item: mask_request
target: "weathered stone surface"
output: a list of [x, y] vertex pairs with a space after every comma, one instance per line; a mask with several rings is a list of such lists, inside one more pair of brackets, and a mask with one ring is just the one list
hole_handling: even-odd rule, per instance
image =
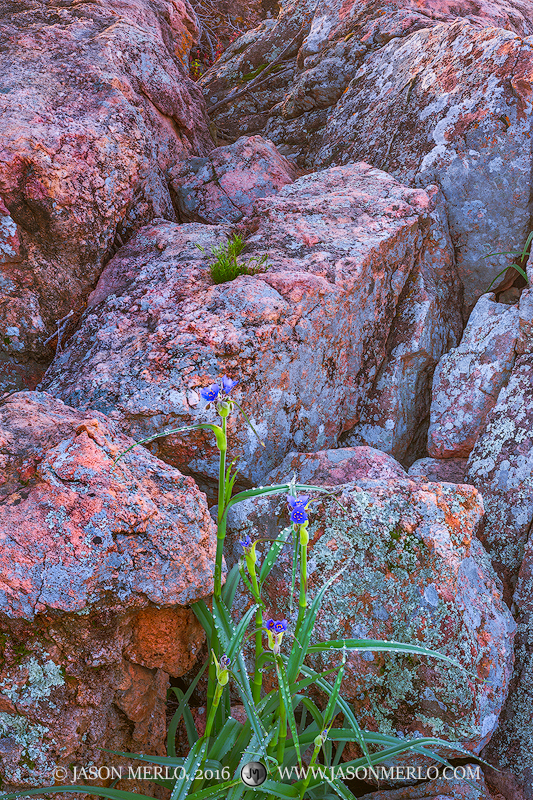
[[[490, 794], [482, 774], [480, 777], [468, 783], [464, 780], [453, 778], [442, 778], [415, 786], [408, 786], [390, 790], [379, 791], [364, 795], [359, 800], [498, 800]], [[471, 763], [470, 768], [475, 770], [475, 765]]]
[[[168, 169], [192, 152], [203, 154], [212, 148], [200, 90], [187, 76], [187, 54], [198, 33], [189, 0], [105, 0], [83, 3], [67, 0], [52, 8], [45, 0], [2, 5], [0, 17], [4, 35], [0, 63], [3, 85], [0, 100], [0, 256], [2, 299], [0, 305], [1, 351], [10, 362], [50, 361], [57, 339], [45, 346], [45, 342], [57, 329], [56, 322], [72, 310], [78, 316], [104, 262], [134, 229], [154, 217], [176, 218], [168, 189]], [[0, 380], [0, 390], [23, 385], [23, 377], [13, 374]]]
[[436, 458], [461, 458], [468, 457], [484, 425], [488, 413], [496, 404], [500, 390], [507, 381], [515, 359], [515, 348], [519, 330], [519, 315], [518, 306], [501, 304], [494, 301], [494, 293], [481, 297], [471, 315], [459, 346], [443, 356], [437, 365], [433, 381], [430, 425], [428, 433], [428, 454]]
[[[236, 130], [264, 134], [302, 166], [313, 168], [364, 160], [411, 185], [439, 184], [444, 193], [467, 306], [474, 303], [505, 263], [503, 255], [484, 260], [485, 253], [521, 249], [529, 229], [530, 211], [529, 188], [531, 168], [531, 81], [533, 58], [529, 37], [533, 34], [533, 19], [530, 0], [514, 2], [435, 2], [428, 0], [355, 0], [313, 3], [306, 0], [295, 0], [274, 25], [255, 32], [253, 43], [238, 39], [233, 49], [204, 76], [202, 83], [206, 99], [225, 134]], [[251, 95], [243, 92], [225, 106], [218, 105], [248, 85], [245, 77], [264, 64], [272, 64], [288, 45], [280, 72], [264, 79]], [[297, 57], [291, 42], [299, 30], [302, 43]], [[291, 12], [294, 18], [290, 26], [286, 20]]]
[[510, 600], [522, 559], [533, 519], [533, 356], [529, 354], [519, 357], [511, 374], [508, 385], [501, 390], [497, 404], [488, 415], [485, 429], [478, 439], [469, 459], [465, 481], [478, 487], [483, 496], [486, 514], [480, 537], [491, 556], [492, 562], [506, 585], [506, 599]]
[[[344, 486], [335, 498], [317, 496], [310, 506], [308, 573], [309, 597], [313, 597], [329, 578], [336, 576], [318, 611], [314, 642], [342, 637], [390, 639], [426, 645], [458, 659], [476, 678], [433, 659], [407, 659], [398, 655], [349, 653], [343, 683], [343, 695], [353, 703], [361, 727], [388, 733], [435, 735], [458, 742], [478, 753], [493, 731], [506, 694], [513, 660], [512, 645], [515, 623], [501, 596], [501, 586], [475, 533], [483, 513], [481, 498], [473, 487], [408, 481], [397, 478], [378, 480], [358, 478], [356, 486]], [[237, 541], [247, 534], [252, 538], [275, 536], [288, 522], [286, 498], [255, 499], [232, 507], [228, 521], [235, 559], [240, 548]], [[292, 543], [285, 547], [263, 591], [266, 617], [289, 620], [288, 635], [293, 628], [298, 610], [289, 609]], [[237, 595], [236, 608], [241, 612], [250, 602], [244, 590]], [[315, 662], [325, 668], [325, 657]]]
[[184, 161], [172, 171], [171, 189], [174, 193], [176, 205], [182, 221], [194, 221], [210, 223], [236, 222], [252, 211], [254, 200], [275, 194], [284, 186], [294, 181], [295, 169], [284, 157], [280, 155], [273, 144], [259, 136], [239, 138], [234, 144], [214, 149], [207, 158], [193, 158]]
[[338, 485], [364, 478], [375, 479], [406, 478], [406, 472], [398, 462], [387, 454], [370, 447], [360, 446], [360, 447], [332, 449], [313, 453], [289, 453], [278, 467], [269, 473], [266, 484], [274, 484], [286, 482], [296, 475], [298, 483]]
[[461, 484], [465, 482], [464, 480], [467, 466], [467, 459], [446, 459], [424, 458], [418, 460], [412, 464], [408, 471], [409, 477], [414, 479], [421, 478], [431, 482], [443, 482]]
[[211, 592], [216, 532], [204, 498], [192, 481], [139, 447], [132, 450], [113, 467], [113, 459], [131, 444], [102, 413], [74, 410], [44, 393], [16, 393], [0, 406], [0, 539], [2, 543], [0, 589], [0, 738], [14, 742], [1, 768], [4, 787], [53, 784], [53, 766], [114, 762], [98, 748], [165, 753], [165, 700], [170, 675], [184, 675], [194, 662], [205, 637], [190, 610], [181, 607]]
[[526, 548], [513, 601], [517, 626], [517, 633], [515, 643], [515, 653], [516, 661], [508, 699], [500, 716], [498, 727], [493, 738], [484, 752], [484, 757], [496, 766], [500, 772], [491, 772], [487, 774], [490, 785], [504, 794], [505, 798], [510, 797], [520, 800], [533, 800], [533, 728], [531, 708], [531, 698], [533, 694], [533, 543], [531, 539]]
[[[0, 515], [3, 567], [0, 582], [0, 612], [9, 617], [31, 619], [35, 614], [53, 609], [78, 612], [104, 600], [110, 591], [121, 608], [139, 603], [186, 604], [208, 593], [212, 584], [214, 530], [205, 501], [192, 480], [161, 464], [143, 448], [133, 450], [113, 468], [113, 459], [133, 442], [117, 434], [101, 414], [92, 418], [40, 393], [19, 393], [0, 406], [2, 459], [6, 462], [2, 476], [3, 503]], [[45, 426], [46, 451], [38, 451], [43, 444], [33, 433], [29, 454], [17, 436], [21, 425], [27, 423], [28, 414], [32, 421], [26, 442], [37, 425]], [[72, 428], [68, 437], [59, 437], [51, 422], [56, 414], [66, 419]], [[19, 485], [14, 487], [13, 479], [18, 473]], [[19, 484], [22, 479], [30, 482], [25, 486]]]
[[[431, 313], [425, 313], [427, 339], [433, 339], [432, 353], [420, 362], [421, 377], [407, 369], [406, 378], [429, 392], [428, 374], [460, 329], [456, 278], [437, 190], [409, 190], [384, 173], [360, 164], [304, 176], [272, 197], [259, 199], [249, 223], [246, 255], [267, 255], [271, 265], [267, 272], [213, 287], [208, 270], [211, 247], [224, 241], [230, 230], [221, 226], [159, 224], [145, 228], [115, 256], [102, 276], [90, 303], [100, 302], [85, 315], [79, 329], [48, 371], [41, 387], [75, 406], [101, 409], [136, 438], [204, 419], [199, 410], [199, 389], [223, 374], [242, 379], [235, 392], [268, 444], [264, 450], [238, 414], [231, 420], [231, 455], [239, 455], [243, 479], [257, 482], [292, 449], [316, 450], [331, 447], [364, 415], [364, 400], [386, 364], [393, 323], [412, 290], [423, 282]], [[171, 437], [154, 445], [162, 458], [198, 474], [217, 477], [217, 453], [212, 438], [200, 433]], [[399, 376], [392, 414], [405, 402], [413, 403], [413, 392]], [[407, 438], [405, 418], [401, 417], [397, 430], [404, 443]], [[418, 424], [416, 407], [408, 429]], [[384, 428], [390, 438], [388, 419]]]

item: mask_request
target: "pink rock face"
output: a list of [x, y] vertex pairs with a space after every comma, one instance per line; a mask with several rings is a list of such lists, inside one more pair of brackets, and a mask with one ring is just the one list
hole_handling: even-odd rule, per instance
[[[415, 786], [406, 786], [396, 789], [379, 791], [364, 795], [359, 800], [498, 800], [491, 795], [481, 772], [479, 778], [470, 779], [471, 784], [462, 779], [442, 778]], [[468, 767], [476, 769], [473, 763]]]
[[531, 538], [526, 547], [513, 600], [518, 629], [515, 646], [516, 660], [509, 696], [502, 712], [497, 731], [485, 751], [484, 757], [496, 766], [499, 772], [492, 771], [486, 776], [496, 791], [501, 791], [505, 798], [511, 797], [517, 800], [533, 800], [533, 765], [531, 755], [533, 748], [533, 728], [531, 712], [531, 696], [533, 689], [533, 543]]
[[[240, 457], [241, 476], [250, 482], [260, 481], [292, 449], [312, 451], [335, 446], [343, 432], [352, 428], [364, 414], [364, 400], [387, 361], [391, 329], [410, 287], [423, 279], [431, 298], [425, 337], [433, 340], [432, 351], [418, 360], [419, 384], [429, 393], [427, 377], [449, 341], [455, 341], [460, 322], [457, 309], [457, 283], [436, 191], [411, 190], [363, 163], [302, 177], [272, 197], [257, 200], [249, 225], [245, 257], [267, 255], [270, 266], [267, 272], [215, 286], [210, 281], [211, 248], [224, 242], [231, 230], [220, 226], [160, 224], [145, 228], [108, 264], [91, 302], [102, 301], [86, 314], [79, 329], [47, 374], [41, 387], [75, 406], [97, 408], [119, 422], [121, 429], [140, 439], [168, 428], [206, 420], [199, 407], [199, 390], [224, 374], [241, 380], [234, 392], [268, 444], [265, 449], [236, 412], [230, 422], [231, 454]], [[218, 456], [212, 438], [201, 432], [161, 440], [153, 446], [164, 459], [196, 474], [216, 477]], [[414, 404], [412, 363], [397, 379], [392, 416], [401, 408], [396, 437], [404, 443], [428, 411]], [[415, 405], [411, 417], [406, 425], [407, 410]], [[384, 429], [391, 440], [388, 417]], [[111, 287], [116, 294], [102, 299]]]
[[21, 452], [13, 431], [19, 427], [23, 408], [31, 418], [45, 414], [45, 424], [50, 425], [47, 406], [62, 414], [63, 404], [44, 395], [21, 393], [0, 407], [2, 422], [2, 451], [7, 462], [4, 473], [4, 498], [0, 520], [3, 565], [0, 583], [0, 613], [15, 618], [31, 619], [33, 615], [53, 609], [70, 612], [83, 610], [102, 601], [109, 592], [121, 606], [152, 603], [185, 605], [209, 593], [212, 586], [214, 529], [205, 500], [191, 479], [160, 463], [143, 448], [133, 450], [113, 468], [113, 459], [133, 442], [117, 434], [101, 414], [92, 418], [68, 408], [63, 412], [71, 424], [71, 436], [58, 438], [55, 445], [39, 452], [39, 441], [23, 463], [29, 485], [13, 489], [10, 452]]
[[137, 226], [157, 216], [175, 219], [166, 172], [190, 152], [205, 153], [212, 147], [200, 92], [187, 75], [187, 54], [198, 33], [192, 8], [185, 0], [107, 0], [81, 3], [68, 0], [51, 11], [49, 3], [39, 0], [29, 4], [7, 6], [1, 13], [6, 44], [0, 56], [0, 72], [5, 78], [5, 90], [0, 95], [0, 264], [3, 295], [0, 313], [2, 331], [12, 328], [13, 334], [1, 338], [1, 351], [15, 359], [51, 359], [56, 341], [44, 343], [57, 330], [56, 322], [71, 310], [78, 316], [105, 260]]
[[[491, 27], [479, 27], [463, 20], [415, 32], [407, 39], [396, 39], [367, 56], [324, 128], [322, 147], [315, 162], [319, 166], [350, 161], [354, 158], [367, 159], [409, 184], [439, 183], [446, 198], [451, 235], [456, 248], [458, 269], [465, 287], [465, 302], [470, 306], [505, 265], [505, 255], [484, 260], [480, 242], [491, 252], [520, 249], [529, 231], [529, 198], [531, 102], [530, 79], [533, 69], [533, 57], [519, 35]], [[472, 58], [477, 69], [471, 70]]]
[[255, 199], [275, 194], [284, 186], [294, 181], [295, 169], [284, 157], [280, 155], [273, 144], [259, 136], [239, 138], [234, 144], [214, 149], [207, 158], [194, 158], [186, 160], [173, 170], [171, 186], [182, 221], [196, 221], [209, 223], [234, 222], [251, 212]]
[[443, 459], [468, 457], [484, 425], [488, 413], [496, 404], [500, 390], [508, 379], [515, 359], [515, 351], [519, 330], [519, 315], [518, 306], [495, 303], [493, 293], [482, 297], [475, 306], [463, 335], [460, 345], [443, 356], [436, 368], [433, 381], [430, 423], [428, 434], [428, 452], [430, 456]]
[[488, 415], [484, 431], [479, 437], [469, 459], [465, 481], [477, 487], [483, 496], [486, 514], [480, 537], [491, 556], [492, 562], [504, 581], [506, 589], [505, 598], [510, 601], [530, 531], [533, 514], [533, 356], [529, 354], [518, 357], [508, 383], [501, 391], [496, 405]]
[[[205, 635], [189, 609], [181, 607], [213, 591], [215, 530], [205, 499], [192, 480], [137, 447], [113, 466], [113, 459], [131, 444], [104, 415], [97, 412], [82, 413], [43, 393], [17, 393], [0, 405], [0, 575], [0, 734], [3, 743], [1, 777], [8, 788], [54, 784], [53, 767], [89, 763], [112, 765], [122, 759], [103, 754], [99, 748], [164, 753], [166, 732], [165, 704], [170, 675], [184, 675], [195, 662]], [[76, 782], [70, 772], [67, 782]]]
[[[352, 702], [361, 727], [386, 733], [437, 735], [478, 753], [491, 736], [507, 693], [513, 660], [514, 619], [502, 600], [501, 586], [475, 533], [484, 514], [480, 494], [472, 487], [409, 481], [401, 478], [357, 479], [357, 485], [344, 486], [335, 498], [316, 496], [309, 505], [308, 597], [313, 598], [328, 579], [334, 577], [318, 613], [312, 642], [343, 638], [376, 638], [421, 644], [458, 659], [475, 678], [434, 659], [406, 659], [399, 656], [349, 652], [342, 694]], [[231, 561], [243, 553], [237, 542], [244, 537], [275, 537], [288, 523], [287, 503], [284, 497], [250, 500], [232, 507], [228, 520], [233, 551]], [[266, 618], [289, 620], [288, 639], [295, 623], [298, 609], [291, 614], [289, 603], [293, 546], [288, 542], [263, 589]], [[240, 589], [234, 606], [240, 615], [251, 601], [246, 589]], [[338, 662], [338, 654], [308, 660], [323, 670]], [[314, 473], [327, 484], [335, 482], [319, 470]], [[260, 543], [260, 564], [269, 545]]]
[[465, 476], [467, 465], [467, 459], [446, 459], [424, 458], [418, 460], [412, 464], [408, 471], [409, 477], [416, 479], [424, 478], [426, 480], [432, 482], [443, 482], [459, 484], [465, 483]]
[[351, 448], [342, 448], [311, 453], [289, 453], [278, 467], [269, 474], [265, 484], [280, 484], [290, 480], [295, 473], [298, 483], [338, 485], [364, 478], [373, 479], [406, 478], [406, 473], [402, 466], [390, 456], [373, 448], [363, 446]]
[[[452, 236], [465, 289], [465, 303], [469, 309], [505, 265], [503, 255], [485, 261], [485, 253], [521, 249], [529, 231], [529, 188], [531, 168], [531, 79], [533, 59], [522, 38], [533, 34], [533, 18], [530, 0], [472, 2], [468, 0], [322, 0], [316, 5], [305, 0], [294, 0], [274, 25], [257, 29], [252, 40], [241, 39], [202, 79], [203, 91], [218, 126], [227, 132], [263, 133], [302, 167], [314, 169], [363, 159], [410, 185], [440, 184], [446, 198]], [[242, 94], [245, 76], [278, 58], [285, 48], [282, 70]]]

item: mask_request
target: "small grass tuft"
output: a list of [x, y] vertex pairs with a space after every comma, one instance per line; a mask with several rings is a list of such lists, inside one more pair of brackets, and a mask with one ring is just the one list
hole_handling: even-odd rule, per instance
[[[233, 234], [231, 238], [225, 244], [212, 248], [212, 253], [215, 259], [210, 265], [211, 274], [213, 283], [218, 284], [232, 281], [241, 275], [253, 275], [267, 270], [271, 266], [267, 263], [267, 256], [254, 256], [246, 261], [238, 261], [239, 256], [245, 248], [246, 244], [238, 234]], [[196, 245], [199, 249], [204, 250], [200, 245]]]

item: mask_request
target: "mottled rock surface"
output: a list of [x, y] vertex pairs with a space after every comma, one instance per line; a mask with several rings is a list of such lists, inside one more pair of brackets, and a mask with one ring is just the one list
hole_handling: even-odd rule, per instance
[[406, 478], [406, 472], [396, 460], [387, 454], [367, 446], [333, 449], [312, 453], [289, 453], [278, 467], [268, 474], [267, 484], [283, 483], [290, 480], [296, 475], [297, 483], [338, 485], [364, 478], [375, 479]]
[[513, 600], [513, 606], [517, 623], [517, 633], [515, 643], [515, 653], [516, 661], [509, 696], [500, 717], [498, 727], [493, 738], [484, 752], [484, 757], [499, 769], [500, 773], [490, 772], [487, 776], [492, 786], [503, 793], [506, 798], [511, 797], [517, 800], [533, 800], [533, 727], [531, 709], [531, 698], [533, 694], [533, 540], [527, 546]]
[[276, 194], [283, 186], [293, 182], [296, 170], [277, 150], [272, 143], [259, 136], [239, 138], [234, 144], [214, 149], [208, 157], [187, 159], [173, 169], [170, 184], [181, 221], [193, 221], [209, 223], [229, 223], [237, 221], [250, 212], [256, 199]]
[[[468, 307], [482, 294], [499, 270], [506, 266], [503, 255], [484, 260], [486, 253], [520, 249], [529, 231], [531, 154], [531, 94], [533, 14], [530, 0], [511, 2], [435, 2], [428, 0], [371, 0], [325, 1], [295, 0], [287, 5], [275, 24], [256, 29], [251, 39], [239, 39], [202, 79], [203, 92], [219, 126], [226, 132], [263, 133], [301, 165], [311, 168], [364, 160], [411, 185], [439, 184], [446, 198], [451, 230]], [[280, 71], [248, 78], [263, 66], [275, 64], [278, 58]]]
[[[501, 586], [475, 533], [484, 511], [479, 494], [473, 487], [417, 482], [396, 478], [377, 480], [358, 478], [356, 486], [344, 486], [335, 498], [318, 496], [310, 505], [308, 574], [309, 596], [313, 597], [329, 578], [336, 576], [319, 609], [313, 641], [346, 638], [378, 638], [423, 644], [459, 660], [475, 677], [433, 659], [411, 659], [398, 655], [349, 653], [343, 685], [344, 696], [353, 702], [361, 727], [386, 733], [434, 735], [458, 742], [477, 753], [493, 733], [507, 690], [513, 661], [512, 646], [515, 623], [501, 596]], [[236, 558], [239, 548], [237, 541], [246, 535], [273, 537], [288, 524], [287, 505], [284, 497], [247, 501], [232, 508], [228, 521]], [[289, 620], [289, 633], [294, 625], [298, 608], [291, 614], [288, 601], [293, 547], [289, 541], [272, 571], [263, 593], [267, 617]], [[246, 607], [250, 597], [242, 591], [236, 602], [240, 611]], [[315, 661], [325, 668], [326, 658]]]
[[125, 455], [113, 469], [113, 459], [131, 444], [102, 413], [78, 411], [43, 393], [15, 393], [0, 408], [0, 539], [2, 543], [0, 589], [0, 737], [13, 743], [1, 766], [4, 787], [52, 784], [55, 765], [113, 762], [97, 748], [165, 753], [165, 703], [169, 677], [184, 675], [195, 661], [205, 635], [189, 609], [181, 607], [212, 592], [215, 532], [205, 499], [192, 481], [139, 447]]
[[516, 342], [519, 334], [519, 317], [518, 306], [495, 303], [493, 293], [480, 298], [471, 315], [459, 346], [453, 349], [442, 357], [435, 371], [432, 389], [432, 398], [428, 436], [428, 452], [430, 456], [443, 459], [468, 457], [484, 425], [488, 413], [496, 404], [500, 390], [507, 381], [515, 359]]
[[[361, 796], [360, 800], [506, 800], [502, 798], [495, 798], [490, 794], [482, 775], [478, 778], [471, 780], [474, 786], [462, 779], [448, 778], [442, 778], [415, 786], [408, 786], [396, 789], [380, 791]], [[467, 766], [475, 771], [476, 765], [472, 764]]]
[[508, 383], [501, 391], [496, 405], [488, 415], [485, 429], [479, 437], [469, 458], [465, 482], [478, 487], [483, 496], [486, 513], [483, 527], [479, 534], [483, 543], [491, 555], [492, 562], [506, 585], [506, 599], [510, 600], [530, 532], [533, 515], [533, 355], [527, 354], [518, 358]]
[[443, 482], [460, 484], [466, 482], [464, 481], [467, 465], [467, 459], [437, 459], [428, 457], [418, 460], [412, 464], [408, 471], [409, 476], [414, 479], [421, 478], [431, 482]]
[[50, 362], [57, 339], [44, 344], [57, 329], [56, 322], [72, 311], [78, 317], [105, 261], [138, 226], [155, 217], [175, 218], [168, 186], [168, 170], [193, 152], [202, 155], [212, 147], [201, 91], [188, 77], [188, 52], [198, 33], [189, 0], [105, 0], [90, 2], [67, 0], [53, 6], [46, 0], [1, 4], [0, 17], [4, 43], [0, 55], [0, 201], [0, 277], [2, 293], [0, 304], [1, 353], [11, 368], [0, 378], [0, 389], [31, 385], [35, 364]]
[[[91, 300], [92, 305], [65, 351], [56, 358], [41, 387], [74, 406], [97, 408], [119, 422], [122, 429], [139, 439], [162, 430], [199, 421], [199, 389], [223, 374], [241, 380], [235, 392], [268, 445], [264, 450], [238, 414], [231, 420], [231, 456], [239, 455], [242, 478], [257, 482], [292, 449], [317, 450], [337, 445], [341, 434], [367, 418], [389, 443], [403, 448], [429, 408], [429, 375], [441, 354], [456, 341], [461, 324], [457, 306], [458, 286], [438, 192], [406, 189], [386, 174], [361, 163], [304, 176], [272, 197], [257, 200], [249, 222], [246, 257], [266, 255], [271, 266], [267, 272], [212, 286], [209, 269], [211, 247], [222, 243], [231, 230], [220, 226], [160, 224], [144, 228], [110, 261]], [[432, 346], [418, 358], [418, 372], [408, 365], [375, 418], [372, 404], [367, 415], [365, 400], [388, 363], [390, 341], [400, 335], [395, 326], [398, 314], [407, 314], [411, 291], [416, 299], [421, 285], [426, 295], [424, 340]], [[161, 457], [194, 473], [216, 477], [218, 459], [212, 438], [201, 433], [170, 437], [154, 446]], [[413, 327], [402, 331], [403, 347], [417, 350], [418, 306], [413, 305]]]

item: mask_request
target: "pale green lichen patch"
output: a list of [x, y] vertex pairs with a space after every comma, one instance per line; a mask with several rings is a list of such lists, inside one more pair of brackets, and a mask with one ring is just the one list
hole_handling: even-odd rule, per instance
[[[55, 662], [48, 660], [41, 663], [32, 655], [26, 662], [19, 665], [13, 675], [0, 681], [0, 690], [14, 703], [33, 703], [49, 697], [53, 689], [64, 684], [65, 682], [61, 669]], [[21, 682], [25, 675], [25, 682]]]
[[55, 765], [54, 760], [49, 758], [47, 739], [49, 732], [44, 726], [30, 722], [25, 716], [0, 712], [0, 739], [11, 739], [20, 749], [20, 755], [17, 766], [9, 770], [9, 783], [14, 784], [21, 783], [27, 780], [29, 772], [34, 776], [39, 774], [49, 778]]

